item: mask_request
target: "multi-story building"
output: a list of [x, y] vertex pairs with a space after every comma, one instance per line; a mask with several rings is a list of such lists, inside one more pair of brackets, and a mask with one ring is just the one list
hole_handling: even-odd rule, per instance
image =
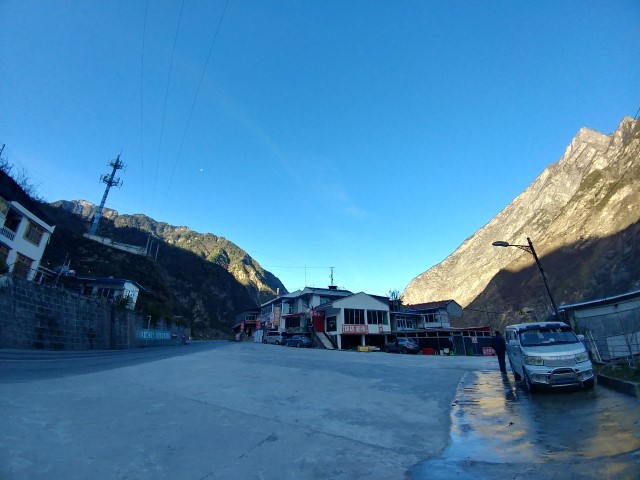
[[0, 196], [0, 257], [8, 267], [8, 271], [14, 275], [29, 280], [33, 279], [39, 267], [43, 253], [56, 226], [50, 226], [16, 201], [8, 201]]
[[274, 330], [289, 333], [304, 333], [313, 337], [316, 342], [330, 349], [336, 348], [342, 349], [368, 345], [384, 345], [384, 333], [390, 332], [390, 327], [388, 298], [368, 295], [362, 292], [357, 294], [331, 286], [327, 288], [316, 288], [310, 287], [280, 296], [262, 305], [258, 320], [263, 329], [256, 332], [255, 341], [261, 343], [263, 331]]

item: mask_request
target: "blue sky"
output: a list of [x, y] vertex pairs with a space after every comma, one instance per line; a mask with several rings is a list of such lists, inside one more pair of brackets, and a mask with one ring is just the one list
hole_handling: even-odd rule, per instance
[[393, 289], [403, 290], [411, 279], [441, 261], [514, 199], [551, 163], [556, 162], [582, 126], [611, 134], [624, 116], [635, 116], [640, 106], [640, 2], [634, 1], [292, 1], [245, 0], [87, 1], [0, 0], [0, 144], [6, 144], [3, 157], [27, 173], [46, 201], [82, 199], [98, 204], [105, 188], [98, 178], [110, 169], [105, 165], [119, 154], [127, 167], [121, 188], [111, 190], [106, 206], [125, 214], [143, 213], [159, 221], [225, 237], [239, 245], [292, 290], [307, 285], [327, 286], [332, 266], [337, 286], [382, 295]]

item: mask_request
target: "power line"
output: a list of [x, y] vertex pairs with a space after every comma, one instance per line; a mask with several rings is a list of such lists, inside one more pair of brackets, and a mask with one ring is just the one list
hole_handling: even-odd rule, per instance
[[162, 115], [160, 136], [157, 155], [154, 181], [152, 202], [155, 202], [155, 192], [157, 181], [160, 155], [163, 138], [165, 118], [166, 114], [166, 108], [174, 59], [177, 41], [184, 5], [184, 0], [183, 0], [181, 6], [179, 17], [175, 32], [172, 53], [167, 81]]
[[148, 4], [148, 0], [147, 0], [145, 6], [145, 11], [144, 18], [142, 39], [141, 62], [140, 87], [140, 137], [141, 171], [141, 184], [142, 198], [144, 203], [144, 160], [143, 137], [143, 97], [144, 75], [144, 51], [146, 31]]
[[264, 268], [274, 268], [295, 269], [330, 269], [335, 267], [321, 266], [282, 266], [270, 265], [272, 266], [266, 265], [260, 265]]
[[213, 37], [207, 57], [201, 75], [188, 118], [179, 148], [177, 157], [172, 170], [167, 188], [167, 193], [170, 189], [177, 165], [179, 162], [182, 150], [186, 136], [195, 107], [203, 80], [219, 31], [225, 14], [230, 0], [227, 0]]

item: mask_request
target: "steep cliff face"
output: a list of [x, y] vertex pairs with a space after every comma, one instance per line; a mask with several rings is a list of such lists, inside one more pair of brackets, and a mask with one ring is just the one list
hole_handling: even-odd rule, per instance
[[465, 314], [466, 320], [473, 319], [475, 310], [483, 310], [486, 314], [478, 316], [478, 321], [501, 315], [504, 323], [511, 312], [534, 306], [542, 316], [549, 305], [539, 273], [530, 254], [516, 248], [498, 248], [490, 246], [494, 240], [502, 240], [518, 244], [526, 244], [526, 238], [530, 237], [542, 262], [558, 303], [568, 303], [640, 288], [640, 244], [637, 240], [640, 215], [640, 122], [626, 117], [611, 136], [587, 129], [580, 130], [559, 161], [551, 165], [520, 195], [486, 225], [469, 238], [445, 260], [412, 280], [403, 293], [404, 303], [418, 303], [450, 297], [469, 309]]

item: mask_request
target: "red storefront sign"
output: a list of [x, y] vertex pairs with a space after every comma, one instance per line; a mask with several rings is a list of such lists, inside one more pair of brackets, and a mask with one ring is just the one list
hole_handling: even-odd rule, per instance
[[488, 347], [484, 346], [482, 348], [483, 356], [495, 356], [495, 352], [493, 348], [492, 347]]
[[276, 305], [273, 309], [274, 317], [273, 323], [277, 328], [280, 324], [281, 314], [281, 307], [280, 305]]
[[364, 334], [368, 333], [368, 325], [356, 324], [344, 324], [342, 327], [342, 332], [345, 334]]

